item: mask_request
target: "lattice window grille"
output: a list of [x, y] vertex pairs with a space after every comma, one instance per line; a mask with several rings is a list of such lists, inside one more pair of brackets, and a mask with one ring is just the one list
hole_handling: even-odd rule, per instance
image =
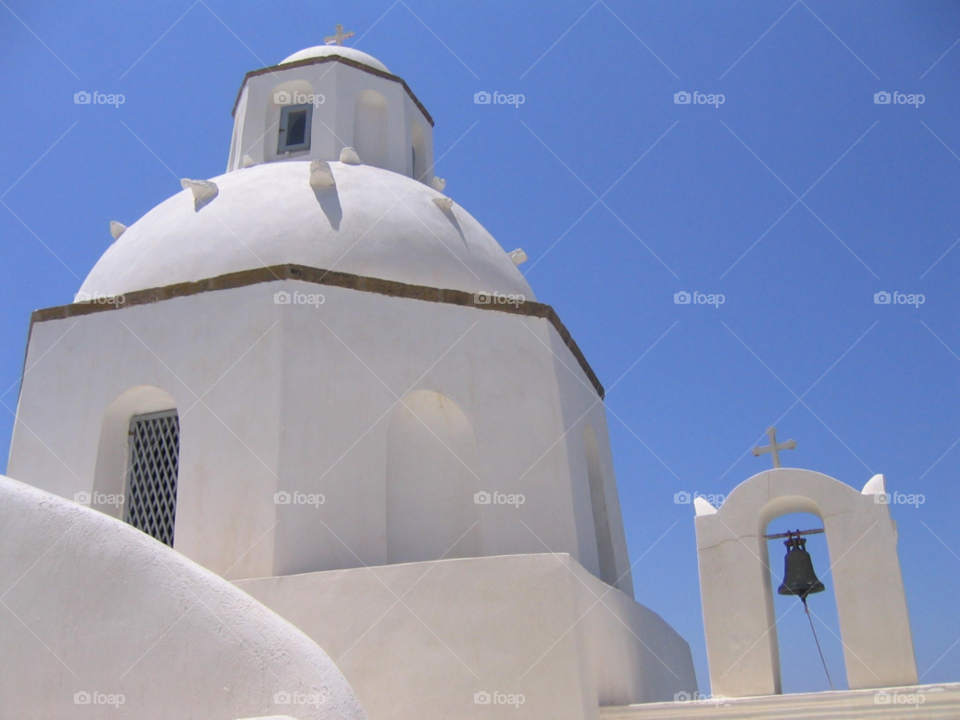
[[129, 430], [129, 452], [128, 493], [124, 503], [124, 520], [130, 524], [169, 546], [173, 547], [174, 535], [179, 453], [179, 419], [176, 410], [171, 410], [132, 417]]

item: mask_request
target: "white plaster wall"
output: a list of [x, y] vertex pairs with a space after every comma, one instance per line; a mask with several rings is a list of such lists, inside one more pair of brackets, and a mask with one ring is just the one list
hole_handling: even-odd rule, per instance
[[[579, 384], [559, 376], [555, 356], [580, 373], [575, 360], [547, 320], [285, 280], [34, 324], [8, 472], [65, 498], [94, 488], [104, 414], [115, 400], [133, 387], [155, 386], [173, 397], [181, 416], [181, 454], [175, 549], [216, 572], [237, 578], [386, 564], [389, 558], [386, 540], [386, 490], [390, 418], [400, 399], [416, 389], [440, 393], [457, 405], [470, 423], [478, 451], [476, 489], [525, 497], [522, 504], [481, 505], [479, 513], [485, 555], [565, 551], [599, 572], [582, 436], [583, 409], [597, 433], [607, 486], [608, 509], [619, 550], [618, 568], [628, 569], [602, 405]], [[424, 526], [448, 513], [476, 513], [473, 490], [452, 507], [447, 500], [421, 508]], [[323, 294], [322, 305], [276, 305], [273, 297], [278, 291]], [[295, 493], [324, 497], [322, 503], [297, 503]], [[276, 504], [277, 492], [291, 492], [290, 504]], [[435, 450], [444, 459], [449, 450], [438, 441]], [[629, 575], [620, 585], [630, 595]]]
[[[361, 720], [366, 717], [350, 686], [327, 655], [303, 633], [225, 581], [118, 520], [0, 476], [0, 588], [3, 592], [0, 614], [0, 694], [3, 718], [104, 718], [233, 720], [241, 717], [288, 715], [305, 720]], [[276, 693], [323, 698], [319, 704], [278, 704]], [[76, 704], [76, 693], [114, 697], [113, 704]]]
[[[364, 90], [377, 91], [386, 101], [388, 110], [387, 139], [387, 155], [380, 167], [411, 177], [410, 156], [412, 123], [419, 121], [423, 124], [429, 160], [426, 167], [432, 169], [432, 126], [400, 83], [337, 62], [325, 62], [301, 67], [280, 67], [271, 72], [249, 78], [243, 91], [235, 114], [234, 147], [228, 163], [227, 172], [240, 169], [243, 156], [247, 155], [257, 163], [290, 160], [338, 160], [341, 148], [355, 145], [354, 126], [357, 96]], [[314, 107], [309, 150], [282, 155], [277, 155], [280, 109], [272, 103], [274, 92], [285, 84], [294, 82], [309, 85], [309, 92], [324, 96], [323, 103]], [[431, 169], [422, 180], [428, 183], [434, 175]]]
[[596, 535], [590, 495], [585, 447], [583, 441], [583, 428], [588, 424], [593, 430], [597, 440], [601, 470], [604, 482], [604, 494], [611, 537], [617, 581], [616, 587], [632, 598], [634, 594], [632, 574], [621, 511], [604, 404], [598, 397], [585, 373], [569, 352], [557, 334], [551, 334], [550, 345], [558, 384], [561, 390], [559, 395], [567, 433], [564, 440], [570, 469], [577, 481], [571, 485], [571, 489], [580, 549], [579, 561], [595, 575], [600, 578], [600, 567], [597, 552]]
[[[286, 506], [278, 510], [276, 574], [284, 574], [388, 563], [386, 532], [386, 486], [390, 419], [401, 398], [415, 390], [432, 390], [450, 399], [469, 419], [479, 452], [476, 489], [524, 496], [523, 505], [482, 505], [481, 512], [485, 554], [568, 552], [579, 559], [582, 546], [594, 547], [591, 570], [597, 568], [593, 521], [582, 527], [574, 523], [575, 498], [589, 499], [585, 463], [572, 476], [567, 443], [574, 443], [582, 456], [580, 433], [565, 431], [580, 418], [563, 408], [561, 397], [567, 391], [582, 397], [584, 389], [560, 385], [550, 347], [570, 364], [577, 363], [547, 321], [470, 308], [321, 287], [327, 301], [320, 307], [284, 307], [284, 417], [304, 420], [285, 423], [280, 475], [282, 489], [324, 495], [325, 503], [317, 508]], [[439, 504], [421, 509], [424, 519], [462, 509]], [[317, 292], [316, 286], [291, 282], [290, 291]], [[438, 439], [434, 449], [441, 457], [454, 455]], [[468, 507], [475, 503], [472, 491], [459, 500]], [[602, 417], [602, 402], [595, 408]]]
[[[272, 571], [274, 510], [273, 502], [251, 502], [251, 498], [272, 498], [275, 491], [280, 433], [280, 387], [281, 331], [277, 306], [264, 300], [270, 288], [258, 288], [258, 293], [245, 289], [170, 300], [157, 304], [33, 324], [8, 464], [8, 474], [45, 490], [72, 499], [80, 491], [93, 492], [104, 418], [111, 403], [133, 387], [155, 386], [173, 397], [180, 416], [181, 446], [175, 549], [215, 572], [239, 577], [268, 574]], [[127, 428], [122, 422], [116, 430], [126, 437]]]
[[[598, 718], [599, 706], [668, 700], [681, 690], [697, 690], [689, 647], [663, 620], [622, 593], [598, 581], [567, 555], [540, 554], [449, 560], [238, 581], [236, 585], [281, 614], [329, 650], [371, 716], [404, 720], [428, 717], [467, 718], [485, 713], [511, 717], [565, 720]], [[473, 698], [479, 692], [525, 695], [519, 707], [477, 705]]]

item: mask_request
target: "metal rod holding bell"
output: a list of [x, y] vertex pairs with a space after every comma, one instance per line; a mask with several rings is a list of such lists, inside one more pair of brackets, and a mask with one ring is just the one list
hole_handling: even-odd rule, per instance
[[764, 539], [773, 539], [786, 538], [795, 535], [801, 536], [806, 535], [821, 534], [826, 531], [822, 528], [818, 529], [805, 530], [801, 531], [789, 531], [784, 533], [764, 535]]

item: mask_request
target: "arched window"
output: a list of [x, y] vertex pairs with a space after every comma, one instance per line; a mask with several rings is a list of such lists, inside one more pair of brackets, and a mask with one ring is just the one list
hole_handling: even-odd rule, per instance
[[[316, 96], [310, 83], [304, 80], [292, 80], [277, 85], [271, 89], [267, 98], [265, 122], [266, 131], [263, 138], [265, 159], [272, 160], [288, 156], [299, 157], [310, 150], [313, 140], [313, 118], [314, 104]], [[242, 151], [238, 150], [238, 156], [242, 157]]]
[[417, 180], [423, 181], [427, 172], [427, 156], [425, 136], [422, 126], [418, 120], [414, 119], [411, 125], [411, 145], [412, 153], [411, 176]]
[[389, 428], [386, 493], [387, 558], [390, 563], [412, 562], [455, 557], [476, 557], [483, 555], [483, 540], [480, 509], [475, 496], [481, 488], [477, 477], [478, 453], [471, 424], [460, 408], [447, 397], [433, 391], [415, 391], [404, 398], [394, 411]]
[[311, 135], [310, 137], [313, 105], [309, 104], [299, 104], [281, 107], [278, 147], [278, 153], [283, 153], [310, 150]]
[[174, 409], [153, 413], [133, 416], [130, 421], [127, 484], [124, 506], [124, 521], [172, 547], [174, 542], [174, 537], [179, 458], [179, 415]]
[[618, 579], [616, 569], [601, 466], [599, 448], [595, 434], [591, 426], [585, 425], [583, 436], [596, 541], [599, 564], [600, 579], [610, 585], [615, 586]]
[[387, 163], [387, 147], [388, 113], [387, 103], [384, 97], [378, 92], [368, 89], [360, 92], [357, 97], [355, 105], [354, 128], [354, 146], [361, 160], [365, 164], [380, 167], [385, 167]]
[[170, 394], [155, 386], [138, 386], [126, 391], [111, 403], [104, 416], [99, 444], [91, 503], [92, 507], [124, 520], [168, 545], [173, 546], [177, 487], [179, 470], [180, 429], [176, 403]]

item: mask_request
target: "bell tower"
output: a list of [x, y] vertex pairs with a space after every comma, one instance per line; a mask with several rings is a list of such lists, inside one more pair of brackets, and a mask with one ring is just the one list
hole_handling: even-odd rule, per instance
[[[700, 497], [696, 498], [696, 529], [703, 613], [712, 693], [730, 698], [779, 694], [781, 690], [778, 646], [766, 530], [771, 521], [789, 513], [813, 513], [822, 519], [830, 555], [829, 573], [834, 590], [850, 690], [915, 685], [918, 681], [911, 630], [898, 557], [896, 526], [890, 515], [882, 474], [873, 477], [860, 492], [835, 479], [809, 470], [776, 467], [751, 477], [735, 488], [718, 510]], [[807, 593], [819, 591], [812, 567], [800, 567], [805, 551], [801, 547], [790, 550], [787, 565], [796, 565], [779, 592], [805, 598]], [[799, 534], [790, 533], [790, 542], [799, 542]]]
[[337, 34], [325, 39], [330, 44], [308, 48], [290, 56], [277, 65], [250, 72], [245, 77], [234, 106], [234, 126], [227, 172], [265, 163], [309, 160], [338, 161], [345, 147], [352, 147], [363, 164], [396, 172], [429, 184], [433, 178], [433, 119], [403, 79], [391, 73], [385, 65], [368, 54], [339, 44], [351, 35], [338, 26]]

